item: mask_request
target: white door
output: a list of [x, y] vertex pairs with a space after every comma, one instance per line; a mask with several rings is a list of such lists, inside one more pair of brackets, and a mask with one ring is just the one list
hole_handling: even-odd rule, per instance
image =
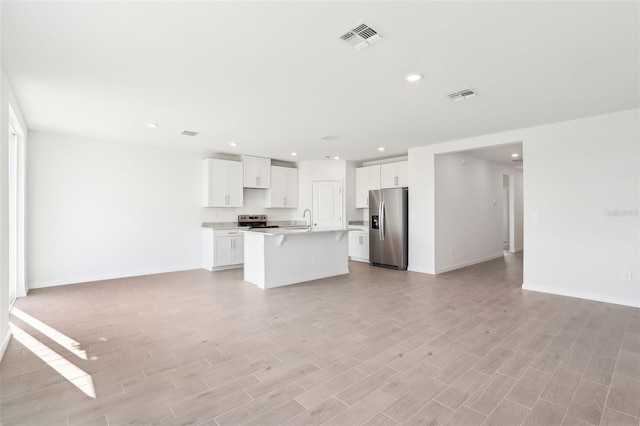
[[284, 187], [285, 203], [285, 207], [293, 208], [297, 207], [298, 203], [298, 170], [293, 168], [285, 168], [284, 173]]
[[340, 181], [314, 181], [312, 185], [313, 191], [313, 228], [334, 229], [343, 228], [342, 217], [342, 194]]
[[233, 264], [232, 243], [232, 237], [218, 237], [214, 239], [214, 267], [224, 266]]
[[233, 252], [232, 259], [233, 264], [239, 264], [244, 263], [244, 235], [239, 237], [233, 237], [231, 241], [232, 248]]
[[243, 165], [241, 162], [229, 161], [226, 168], [226, 179], [227, 207], [243, 207], [244, 202], [243, 195], [244, 190], [243, 187]]

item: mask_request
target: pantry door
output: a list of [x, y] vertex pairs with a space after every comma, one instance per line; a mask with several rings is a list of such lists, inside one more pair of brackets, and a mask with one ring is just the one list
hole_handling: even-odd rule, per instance
[[313, 228], [320, 229], [339, 229], [343, 228], [342, 215], [342, 186], [340, 181], [315, 181], [312, 183], [313, 187]]

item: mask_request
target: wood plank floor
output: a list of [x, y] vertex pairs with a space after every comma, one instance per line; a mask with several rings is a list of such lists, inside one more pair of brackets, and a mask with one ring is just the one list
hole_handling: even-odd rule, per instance
[[242, 280], [242, 269], [214, 273], [198, 270], [35, 290], [18, 301], [10, 319], [16, 333], [0, 365], [0, 420], [3, 425], [118, 425], [122, 424], [211, 425], [398, 425], [640, 425], [640, 310], [626, 307], [521, 290], [522, 257], [508, 254], [505, 258], [436, 276], [374, 268], [362, 263], [350, 262], [350, 275], [265, 291]]

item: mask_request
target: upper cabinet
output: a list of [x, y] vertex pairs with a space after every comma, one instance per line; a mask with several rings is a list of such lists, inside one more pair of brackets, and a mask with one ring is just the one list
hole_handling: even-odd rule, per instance
[[381, 177], [380, 181], [381, 183], [381, 188], [385, 188], [408, 187], [408, 161], [404, 161], [400, 162], [382, 164], [380, 173]]
[[244, 187], [249, 188], [253, 188], [266, 189], [270, 188], [271, 176], [271, 159], [267, 158], [248, 156], [242, 156], [244, 167]]
[[203, 207], [243, 207], [243, 166], [242, 162], [216, 159], [205, 159], [203, 162], [203, 186], [204, 190], [203, 197]]
[[356, 208], [369, 208], [369, 191], [372, 190], [380, 189], [381, 168], [380, 165], [361, 167], [356, 169]]
[[294, 168], [275, 166], [271, 166], [271, 188], [267, 190], [266, 207], [273, 208], [296, 208], [298, 205], [298, 170]]

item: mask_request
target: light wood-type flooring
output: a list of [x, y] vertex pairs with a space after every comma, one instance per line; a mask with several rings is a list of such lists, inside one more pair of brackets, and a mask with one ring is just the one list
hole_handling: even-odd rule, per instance
[[242, 269], [214, 273], [198, 270], [33, 290], [27, 298], [19, 299], [10, 320], [16, 332], [0, 365], [0, 420], [5, 425], [121, 425], [220, 425], [419, 425], [640, 425], [640, 310], [632, 308], [522, 290], [522, 257], [515, 254], [500, 259], [437, 276], [389, 270], [351, 261], [349, 275], [264, 291], [242, 280]]

